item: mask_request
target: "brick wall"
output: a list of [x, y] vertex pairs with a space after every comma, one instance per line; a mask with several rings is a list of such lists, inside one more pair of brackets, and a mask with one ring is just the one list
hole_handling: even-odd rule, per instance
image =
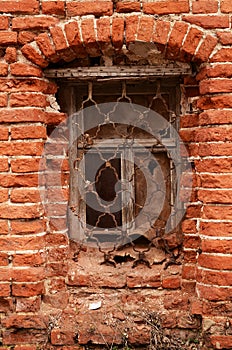
[[[174, 342], [174, 336], [198, 342], [198, 349], [232, 349], [232, 254], [231, 236], [232, 232], [231, 180], [232, 164], [231, 124], [232, 118], [232, 36], [231, 32], [232, 4], [230, 0], [214, 0], [92, 1], [0, 0], [0, 238], [0, 277], [1, 349], [29, 350], [44, 349], [84, 349], [87, 343], [104, 348], [112, 348], [112, 344], [129, 344], [145, 349], [158, 327], [160, 335], [165, 331], [169, 340]], [[60, 158], [59, 143], [49, 145], [54, 156], [47, 172], [43, 155], [45, 142], [51, 130], [63, 120], [65, 129], [66, 115], [56, 110], [54, 104], [57, 88], [56, 84], [45, 77], [44, 68], [79, 59], [85, 60], [89, 57], [114, 56], [137, 41], [155, 43], [166, 59], [191, 63], [197, 73], [185, 78], [182, 86], [186, 107], [182, 112], [180, 133], [189, 150], [194, 171], [192, 196], [182, 225], [183, 237], [183, 263], [181, 267], [173, 266], [165, 271], [160, 268], [147, 269], [142, 266], [135, 270], [119, 267], [113, 270], [108, 266], [89, 266], [85, 252], [80, 251], [79, 264], [74, 260], [79, 244], [68, 241], [65, 217], [68, 194], [68, 170], [67, 154]], [[62, 170], [61, 189], [53, 188], [58, 163]], [[100, 300], [102, 304], [100, 309], [93, 311], [88, 308], [89, 304]]]

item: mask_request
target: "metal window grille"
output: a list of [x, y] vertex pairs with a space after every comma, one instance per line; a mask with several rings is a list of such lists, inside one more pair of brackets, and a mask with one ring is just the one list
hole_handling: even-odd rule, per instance
[[[72, 117], [70, 121], [70, 204], [70, 237], [84, 244], [90, 244], [97, 247], [103, 253], [105, 264], [110, 262], [110, 254], [128, 245], [132, 246], [139, 254], [137, 261], [150, 265], [146, 258], [146, 254], [152, 247], [157, 238], [162, 238], [165, 226], [169, 218], [175, 220], [174, 205], [176, 194], [176, 185], [175, 180], [176, 170], [166, 146], [176, 148], [175, 139], [172, 130], [178, 130], [179, 125], [180, 101], [179, 77], [156, 77], [144, 76], [139, 79], [117, 77], [113, 79], [95, 79], [88, 77], [80, 79], [76, 79], [60, 84], [60, 100], [63, 107]], [[153, 119], [153, 113], [161, 115], [164, 121], [163, 125]], [[158, 128], [163, 142], [155, 136], [153, 130]], [[170, 251], [164, 239], [164, 250]], [[146, 181], [149, 176], [149, 185]]]

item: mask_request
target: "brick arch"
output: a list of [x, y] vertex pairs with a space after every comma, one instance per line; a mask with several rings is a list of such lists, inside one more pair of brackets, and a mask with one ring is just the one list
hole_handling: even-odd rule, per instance
[[144, 15], [132, 15], [127, 17], [95, 18], [73, 19], [65, 23], [60, 23], [52, 27], [46, 32], [42, 33], [36, 38], [34, 42], [27, 44], [22, 47], [22, 53], [28, 60], [42, 68], [46, 68], [51, 63], [56, 63], [63, 59], [68, 62], [78, 58], [83, 58], [89, 56], [94, 57], [104, 55], [111, 56], [122, 48], [124, 43], [128, 49], [132, 43], [139, 42], [154, 43], [167, 59], [177, 60], [185, 62], [194, 61], [198, 63], [207, 62], [211, 54], [217, 43], [217, 39], [213, 35], [205, 34], [203, 29], [194, 27], [190, 24], [183, 21], [170, 21], [159, 19]]

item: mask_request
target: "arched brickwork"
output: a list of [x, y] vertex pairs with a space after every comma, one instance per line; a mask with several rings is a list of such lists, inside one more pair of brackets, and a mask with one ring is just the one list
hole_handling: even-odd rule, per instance
[[128, 49], [130, 44], [139, 41], [156, 44], [161, 52], [165, 50], [165, 58], [187, 62], [192, 61], [198, 63], [207, 62], [218, 41], [213, 35], [205, 34], [202, 28], [197, 29], [195, 26], [183, 21], [177, 21], [157, 20], [152, 17], [144, 15], [132, 15], [125, 18], [120, 17], [102, 18], [98, 19], [94, 18], [87, 18], [79, 20], [72, 19], [66, 22], [58, 24], [49, 28], [48, 32], [38, 35], [34, 42], [27, 44], [22, 47], [22, 53], [27, 59], [42, 68], [47, 67], [49, 63], [59, 62], [59, 60], [63, 59], [68, 62], [78, 57], [107, 55], [121, 49], [124, 43]]

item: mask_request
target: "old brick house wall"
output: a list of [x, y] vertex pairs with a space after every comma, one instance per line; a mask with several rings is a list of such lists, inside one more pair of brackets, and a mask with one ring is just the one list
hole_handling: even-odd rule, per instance
[[[0, 281], [1, 349], [29, 350], [42, 349], [83, 349], [87, 343], [111, 349], [112, 344], [138, 346], [145, 350], [158, 327], [160, 335], [164, 330], [170, 340], [175, 336], [190, 341], [195, 341], [201, 349], [232, 349], [232, 255], [231, 235], [232, 231], [231, 181], [232, 157], [231, 135], [232, 105], [232, 36], [231, 32], [232, 8], [231, 0], [192, 0], [96, 1], [0, 0], [0, 223]], [[183, 103], [180, 134], [188, 147], [193, 167], [193, 190], [182, 226], [182, 264], [170, 266], [167, 270], [154, 266], [150, 270], [144, 265], [132, 270], [126, 263], [115, 267], [104, 265], [91, 265], [85, 251], [80, 251], [77, 259], [78, 244], [69, 240], [67, 234], [66, 216], [69, 182], [68, 154], [57, 151], [61, 142], [50, 145], [50, 152], [54, 155], [48, 173], [43, 155], [45, 142], [53, 129], [67, 118], [64, 112], [56, 109], [57, 87], [56, 81], [47, 77], [45, 73], [46, 68], [62, 67], [75, 61], [86, 66], [91, 65], [94, 57], [112, 58], [130, 50], [130, 45], [138, 42], [154, 44], [166, 59], [192, 64], [193, 73], [183, 78], [181, 85]], [[62, 171], [61, 189], [52, 188], [58, 164]], [[97, 310], [89, 310], [89, 304], [101, 301], [103, 305]]]

